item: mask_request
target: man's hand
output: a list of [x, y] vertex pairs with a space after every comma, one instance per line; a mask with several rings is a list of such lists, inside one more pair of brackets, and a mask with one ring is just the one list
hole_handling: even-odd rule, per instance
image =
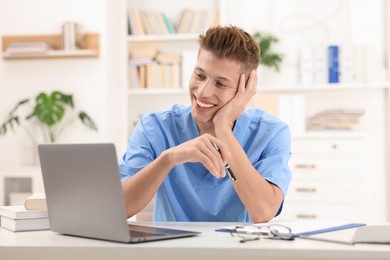
[[[225, 165], [231, 156], [225, 144], [220, 141], [216, 138], [209, 134], [204, 134], [196, 138], [181, 144], [166, 151], [171, 161], [175, 165], [180, 164], [188, 162], [200, 162], [209, 170], [211, 174], [217, 178], [225, 177]], [[219, 152], [216, 148], [216, 145], [219, 149]]]
[[217, 112], [213, 119], [214, 126], [217, 130], [217, 128], [226, 127], [232, 129], [233, 125], [235, 121], [244, 110], [252, 98], [255, 94], [257, 90], [257, 75], [256, 70], [252, 70], [249, 77], [248, 81], [246, 81], [245, 74], [241, 74], [236, 94], [230, 101]]

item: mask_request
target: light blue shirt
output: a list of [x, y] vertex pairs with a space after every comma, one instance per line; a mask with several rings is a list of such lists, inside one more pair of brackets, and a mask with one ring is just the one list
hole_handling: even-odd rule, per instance
[[[228, 176], [217, 179], [200, 163], [185, 163], [174, 167], [168, 175], [156, 193], [153, 217], [153, 221], [215, 221], [252, 222], [248, 212], [238, 196]], [[288, 166], [290, 155], [291, 139], [289, 127], [278, 119], [259, 109], [251, 109], [243, 112], [236, 121], [233, 133], [245, 151], [252, 164], [266, 180], [278, 186], [285, 196], [291, 179], [291, 173]], [[169, 110], [144, 114], [135, 128], [128, 140], [127, 152], [122, 156], [119, 165], [122, 181], [134, 175], [155, 159], [165, 150], [200, 136], [191, 114], [191, 107], [175, 105]], [[282, 208], [281, 204], [278, 215]]]

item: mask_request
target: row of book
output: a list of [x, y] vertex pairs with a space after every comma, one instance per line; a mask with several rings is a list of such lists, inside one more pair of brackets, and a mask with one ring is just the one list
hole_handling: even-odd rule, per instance
[[196, 63], [197, 51], [169, 52], [160, 52], [156, 49], [147, 47], [139, 47], [131, 51], [129, 55], [128, 75], [129, 87], [131, 89], [142, 89], [159, 88], [163, 89], [168, 88], [179, 88], [188, 85], [189, 80]]
[[181, 75], [179, 63], [158, 63], [153, 61], [147, 64], [133, 65], [129, 65], [129, 88], [136, 89], [143, 88], [141, 89], [160, 88], [180, 88], [180, 84], [181, 80], [180, 75]]
[[[315, 84], [319, 85], [328, 83], [335, 84], [340, 83], [345, 84], [359, 82], [363, 82], [371, 80], [379, 81], [383, 79], [383, 68], [373, 69], [370, 64], [380, 64], [379, 60], [375, 62], [369, 60], [376, 56], [363, 46], [337, 45], [330, 45], [328, 46], [304, 46], [300, 48], [298, 52], [299, 66], [299, 80], [301, 85], [310, 85]], [[373, 76], [367, 75], [367, 71], [375, 71]]]
[[5, 229], [15, 232], [23, 231], [44, 230], [50, 229], [50, 225], [45, 195], [44, 193], [36, 193], [27, 198], [24, 202], [24, 205], [6, 206], [0, 207], [0, 226]]
[[162, 12], [145, 11], [131, 8], [128, 11], [128, 20], [129, 34], [136, 35], [151, 35], [183, 33], [200, 33], [208, 29], [208, 28], [219, 24], [219, 12], [212, 10], [199, 10], [183, 9], [180, 19], [176, 25]]

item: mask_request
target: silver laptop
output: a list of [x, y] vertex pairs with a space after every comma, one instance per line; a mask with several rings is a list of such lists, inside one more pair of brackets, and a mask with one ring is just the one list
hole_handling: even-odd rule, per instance
[[117, 159], [114, 144], [46, 144], [38, 145], [39, 156], [44, 183], [51, 229], [56, 232], [69, 235], [129, 243], [134, 243], [193, 236], [199, 234], [198, 232], [128, 224]]

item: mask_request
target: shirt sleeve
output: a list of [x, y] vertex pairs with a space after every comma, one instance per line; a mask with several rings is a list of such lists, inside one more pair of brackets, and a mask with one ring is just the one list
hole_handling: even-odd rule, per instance
[[154, 127], [150, 126], [150, 122], [144, 117], [142, 117], [139, 122], [134, 129], [131, 135], [128, 140], [128, 143], [126, 151], [120, 159], [119, 166], [122, 182], [135, 174], [155, 159], [155, 154], [153, 150], [150, 142], [148, 136], [156, 133], [150, 131], [153, 131]]
[[290, 131], [288, 126], [284, 125], [269, 141], [264, 150], [262, 154], [261, 159], [253, 165], [267, 181], [272, 183], [276, 185], [280, 188], [285, 198], [291, 179], [291, 172], [288, 163], [291, 156], [291, 136]]

